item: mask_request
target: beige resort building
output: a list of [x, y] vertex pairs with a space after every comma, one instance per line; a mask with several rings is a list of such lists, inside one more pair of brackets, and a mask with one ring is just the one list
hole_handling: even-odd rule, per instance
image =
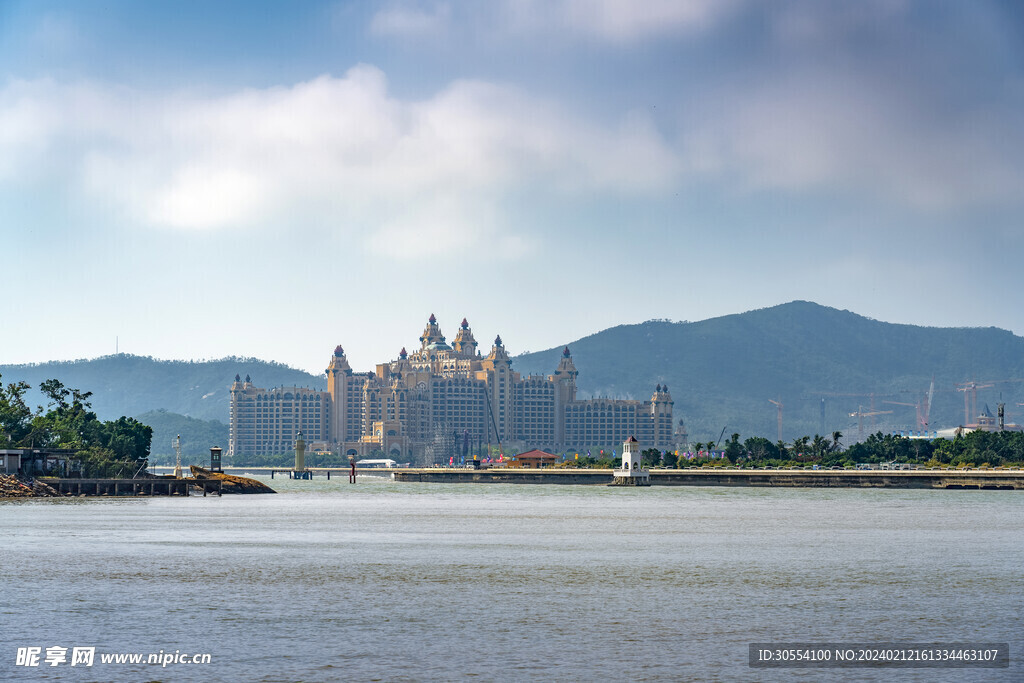
[[481, 354], [468, 322], [464, 319], [452, 343], [448, 344], [433, 314], [419, 339], [419, 349], [409, 354], [404, 347], [395, 360], [377, 365], [375, 372], [354, 372], [339, 345], [327, 365], [327, 391], [290, 387], [267, 389], [254, 387], [249, 377], [243, 382], [237, 375], [231, 387], [229, 455], [290, 453], [300, 430], [311, 447], [359, 457], [378, 451], [398, 461], [445, 462], [455, 453], [465, 453], [468, 443], [476, 453], [480, 444], [502, 445], [506, 454], [535, 447], [558, 452], [620, 445], [631, 434], [648, 446], [665, 449], [673, 446], [673, 403], [667, 386], [657, 385], [649, 401], [576, 398], [577, 371], [567, 346], [552, 375], [524, 377], [512, 370], [512, 361], [498, 335], [486, 356]]

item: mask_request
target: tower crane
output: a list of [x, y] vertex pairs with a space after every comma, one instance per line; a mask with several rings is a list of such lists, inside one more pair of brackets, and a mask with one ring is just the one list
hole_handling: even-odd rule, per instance
[[[822, 397], [822, 415], [824, 412], [824, 397], [843, 397], [870, 398], [870, 403], [869, 412], [875, 410], [876, 398], [893, 395], [875, 392], [863, 393], [846, 393], [824, 392], [809, 392], [814, 396], [818, 396]], [[872, 431], [875, 427], [875, 421], [872, 417]]]
[[920, 429], [923, 421], [922, 412], [922, 407], [920, 402], [916, 403], [911, 403], [895, 401], [882, 401], [883, 404], [894, 405], [898, 405], [910, 407], [915, 407], [916, 411], [918, 428]]
[[900, 394], [913, 394], [918, 396], [918, 421], [921, 429], [927, 430], [930, 423], [930, 413], [934, 398], [935, 392], [948, 392], [957, 391], [960, 389], [935, 389], [935, 378], [933, 376], [928, 389], [922, 399], [921, 392], [917, 390], [901, 390]]
[[863, 412], [863, 406], [860, 406], [857, 412], [849, 413], [849, 417], [858, 417], [858, 440], [862, 442], [864, 438], [863, 421], [863, 417], [871, 417], [873, 418], [879, 415], [888, 414], [892, 414], [893, 411], [877, 411], [873, 410], [868, 412]]
[[[1024, 378], [1011, 378], [1005, 379], [973, 381], [957, 383], [957, 391], [963, 391], [965, 395], [965, 427], [970, 420], [970, 415], [977, 415], [977, 390], [992, 387], [996, 384], [1024, 382]], [[967, 397], [970, 393], [970, 399]]]
[[994, 386], [994, 383], [981, 383], [973, 381], [957, 384], [958, 390], [964, 392], [965, 407], [964, 426], [966, 427], [971, 424], [970, 415], [977, 415], [977, 390], [980, 388], [989, 388]]

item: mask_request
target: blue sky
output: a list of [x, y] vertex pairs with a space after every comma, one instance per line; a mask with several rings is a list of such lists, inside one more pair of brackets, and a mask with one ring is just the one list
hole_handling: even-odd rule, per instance
[[997, 326], [1023, 334], [1024, 249], [1024, 12], [1015, 3], [878, 0], [859, 2], [711, 0], [524, 0], [409, 2], [0, 2], [0, 250], [7, 270], [1, 361], [14, 363], [90, 357], [121, 351], [164, 358], [261, 357], [320, 372], [335, 344], [343, 344], [355, 368], [368, 369], [414, 343], [432, 311], [450, 338], [465, 315], [485, 346], [499, 332], [512, 354], [555, 346], [617, 324], [656, 318], [698, 320], [804, 298], [892, 322], [945, 326]]

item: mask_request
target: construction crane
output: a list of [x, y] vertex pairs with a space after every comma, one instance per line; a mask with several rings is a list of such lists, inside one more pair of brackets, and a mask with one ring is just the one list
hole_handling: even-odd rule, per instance
[[858, 441], [864, 441], [863, 417], [869, 417], [873, 418], [879, 415], [888, 414], [892, 414], [894, 411], [875, 411], [863, 412], [863, 406], [860, 406], [857, 412], [849, 413], [849, 417], [858, 417]]
[[922, 422], [922, 407], [920, 403], [910, 403], [895, 401], [882, 401], [883, 404], [894, 405], [898, 405], [910, 407], [914, 407], [916, 409], [917, 417], [917, 424], [919, 429]]
[[924, 415], [922, 426], [923, 430], [927, 430], [930, 423], [930, 410], [932, 405], [935, 388], [934, 374], [930, 384], [930, 385], [925, 406]]
[[970, 415], [977, 415], [977, 389], [990, 388], [997, 384], [1024, 382], [1024, 378], [1010, 378], [1004, 379], [961, 382], [957, 384], [957, 391], [963, 391], [965, 395], [965, 427], [970, 421]]
[[[931, 383], [927, 394], [916, 403], [910, 403], [898, 401], [882, 401], [883, 404], [898, 405], [915, 407], [917, 420], [917, 428], [921, 430], [927, 431], [929, 423], [930, 410], [934, 393], [934, 378]], [[908, 393], [916, 393], [914, 392], [905, 392]]]
[[994, 386], [994, 383], [982, 383], [971, 381], [970, 382], [960, 383], [957, 384], [958, 390], [964, 392], [965, 407], [964, 422], [964, 426], [968, 428], [971, 424], [970, 415], [977, 415], [977, 390], [980, 388], [989, 388]]
[[768, 398], [769, 402], [777, 406], [778, 437], [779, 442], [783, 441], [783, 436], [782, 438], [783, 430], [782, 426], [783, 424], [783, 406], [781, 398], [777, 401]]
[[722, 439], [727, 428], [727, 424], [726, 426], [724, 426], [716, 443], [715, 447], [716, 451]]
[[[842, 397], [865, 398], [869, 398], [869, 411], [874, 411], [875, 407], [876, 399], [893, 395], [893, 394], [875, 392], [861, 393], [846, 393], [824, 392], [808, 392], [813, 396], [822, 397], [821, 413], [822, 415], [822, 423], [824, 423], [824, 397]], [[872, 431], [875, 427], [875, 422], [872, 417]]]

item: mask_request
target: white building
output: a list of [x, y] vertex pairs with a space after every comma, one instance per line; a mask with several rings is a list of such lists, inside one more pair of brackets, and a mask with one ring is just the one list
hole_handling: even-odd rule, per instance
[[613, 485], [650, 486], [650, 471], [643, 468], [642, 459], [638, 441], [634, 436], [630, 436], [623, 444], [622, 460], [619, 469], [613, 472]]

